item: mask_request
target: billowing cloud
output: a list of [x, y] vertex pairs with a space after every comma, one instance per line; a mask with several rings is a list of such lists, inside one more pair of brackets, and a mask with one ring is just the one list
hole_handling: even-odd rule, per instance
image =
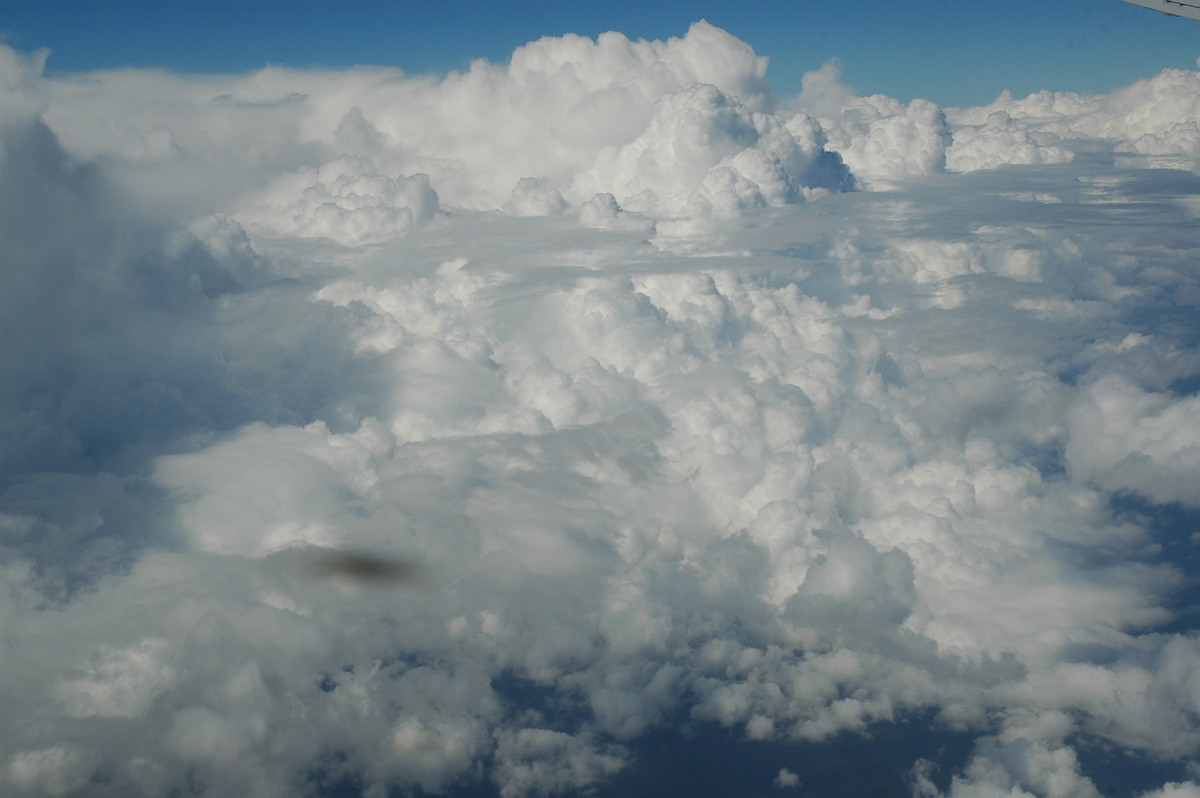
[[[510, 61], [431, 79], [382, 68], [185, 77], [143, 70], [44, 79], [40, 60], [1, 49], [0, 226], [0, 316], [9, 350], [0, 367], [0, 685], [0, 793], [19, 795], [326, 795], [483, 790], [506, 797], [603, 792], [646, 765], [646, 740], [678, 726], [799, 748], [912, 723], [912, 735], [955, 734], [974, 740], [968, 756], [943, 759], [933, 743], [895, 775], [918, 796], [1098, 796], [1104, 788], [1089, 750], [1160, 763], [1146, 796], [1182, 798], [1198, 791], [1184, 764], [1200, 752], [1200, 651], [1186, 611], [1194, 530], [1162, 530], [1148, 519], [1158, 504], [1190, 512], [1197, 473], [1195, 176], [1187, 168], [1191, 73], [1170, 71], [1104, 97], [1041, 95], [948, 112], [927, 101], [854, 96], [827, 65], [790, 101], [771, 96], [764, 59], [726, 32], [699, 22], [683, 38], [638, 43], [621, 36], [545, 38], [517, 50]], [[774, 760], [760, 775], [763, 788], [808, 791], [802, 764]]]
[[1070, 414], [1071, 435], [1067, 453], [1068, 461], [1080, 478], [1095, 481], [1110, 490], [1135, 491], [1161, 503], [1176, 502], [1193, 505], [1200, 501], [1196, 493], [1194, 479], [1200, 467], [1200, 442], [1190, 437], [1200, 413], [1200, 401], [1195, 397], [1178, 398], [1144, 391], [1120, 376], [1106, 376], [1090, 387]]
[[1157, 160], [1158, 165], [1194, 169], [1200, 152], [1200, 129], [1196, 126], [1199, 81], [1198, 73], [1169, 68], [1155, 77], [1145, 79], [1105, 96], [1087, 96], [1066, 92], [1038, 92], [1018, 101], [1006, 92], [988, 106], [960, 110], [953, 119], [963, 125], [994, 127], [993, 114], [1000, 113], [1019, 121], [1033, 141], [1047, 147], [1049, 157], [1059, 158], [1059, 140], [1071, 138], [1100, 139], [1114, 143], [1119, 151], [1164, 157]]
[[906, 106], [892, 98], [880, 95], [850, 99], [841, 109], [830, 130], [832, 148], [841, 154], [855, 175], [864, 180], [875, 181], [886, 187], [891, 179], [928, 174], [943, 170], [946, 165], [946, 150], [950, 140], [950, 133], [942, 109], [930, 101], [916, 98]]
[[946, 153], [946, 166], [949, 170], [963, 172], [991, 168], [1007, 164], [1052, 164], [1073, 160], [1074, 154], [1064, 146], [1058, 136], [1051, 132], [1032, 133], [1013, 121], [1006, 111], [994, 111], [981, 126], [964, 126], [955, 131], [952, 144]]

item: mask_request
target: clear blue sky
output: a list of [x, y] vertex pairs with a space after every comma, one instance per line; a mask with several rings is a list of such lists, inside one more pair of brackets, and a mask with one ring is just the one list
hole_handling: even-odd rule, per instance
[[464, 67], [477, 56], [503, 62], [514, 47], [541, 36], [572, 32], [592, 36], [614, 29], [636, 39], [683, 35], [691, 22], [702, 17], [742, 38], [771, 59], [770, 80], [781, 95], [797, 91], [801, 75], [835, 56], [842, 61], [844, 81], [863, 94], [882, 92], [906, 100], [919, 95], [947, 105], [980, 104], [1007, 87], [1019, 96], [1042, 88], [1100, 93], [1171, 66], [1194, 70], [1200, 51], [1200, 22], [1172, 18], [1114, 0], [866, 0], [855, 2], [712, 0], [601, 3], [455, 0], [404, 2], [308, 0], [273, 2], [115, 0], [104, 4], [62, 0], [3, 0], [0, 4], [0, 36], [23, 52], [47, 46], [54, 52], [47, 69], [52, 73], [127, 65], [164, 67], [185, 71], [246, 71], [270, 63], [304, 67], [369, 63], [399, 66], [410, 72], [441, 72]]

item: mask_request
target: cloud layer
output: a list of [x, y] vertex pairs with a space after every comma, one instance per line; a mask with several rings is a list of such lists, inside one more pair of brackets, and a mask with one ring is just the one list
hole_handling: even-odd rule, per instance
[[[831, 64], [810, 75], [800, 98], [775, 99], [751, 47], [703, 21], [669, 42], [551, 37], [438, 80], [381, 68], [188, 77], [143, 70], [43, 79], [39, 59], [1, 50], [0, 219], [0, 312], [9, 354], [0, 363], [0, 653], [6, 710], [0, 717], [0, 793], [19, 795], [371, 795], [483, 785], [504, 797], [579, 793], [637, 765], [644, 735], [674, 724], [729, 728], [751, 740], [824, 741], [919, 717], [977, 740], [969, 760], [914, 759], [908, 780], [914, 796], [1098, 796], [1084, 753], [1100, 745], [1178, 766], [1200, 750], [1200, 640], [1178, 629], [1190, 531], [1169, 538], [1122, 500], [1197, 507], [1196, 195], [1196, 73], [1170, 71], [1104, 97], [1040, 94], [966, 110], [852, 95]], [[417, 580], [361, 584], [313, 566], [339, 550], [398, 564]], [[1200, 794], [1197, 774], [1157, 781], [1154, 798]], [[782, 790], [803, 786], [805, 774], [780, 761], [764, 777]]]

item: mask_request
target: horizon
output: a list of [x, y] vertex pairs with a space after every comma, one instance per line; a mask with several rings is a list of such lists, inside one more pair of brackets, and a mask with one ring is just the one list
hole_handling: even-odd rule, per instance
[[884, 94], [906, 102], [919, 97], [952, 107], [984, 105], [1007, 89], [1019, 98], [1043, 89], [1091, 94], [1105, 93], [1170, 67], [1193, 69], [1200, 54], [1200, 25], [1116, 0], [982, 4], [927, 0], [906, 4], [878, 2], [858, 5], [850, 16], [834, 3], [783, 7], [755, 0], [732, 7], [720, 2], [606, 5], [603, 15], [590, 7], [538, 2], [497, 5], [462, 1], [434, 6], [356, 2], [333, 7], [316, 0], [297, 5], [213, 3], [183, 5], [128, 2], [95, 6], [16, 0], [0, 13], [0, 39], [24, 52], [50, 48], [49, 76], [123, 68], [161, 68], [184, 73], [241, 74], [270, 66], [325, 69], [362, 65], [397, 67], [411, 74], [441, 76], [466, 69], [478, 57], [503, 65], [515, 49], [539, 38], [573, 33], [594, 39], [604, 31], [619, 31], [633, 40], [661, 41], [683, 35], [691, 23], [703, 19], [741, 38], [770, 60], [768, 78], [781, 98], [799, 93], [801, 78], [833, 58], [841, 63], [845, 83], [863, 95]]

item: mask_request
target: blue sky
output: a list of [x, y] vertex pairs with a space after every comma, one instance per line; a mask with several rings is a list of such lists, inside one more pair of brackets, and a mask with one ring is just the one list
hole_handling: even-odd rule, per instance
[[126, 2], [83, 4], [61, 0], [9, 0], [0, 11], [0, 30], [9, 44], [23, 51], [51, 48], [50, 73], [120, 66], [155, 66], [184, 71], [247, 71], [270, 63], [301, 67], [369, 63], [399, 66], [410, 72], [441, 72], [463, 68], [477, 56], [503, 62], [516, 46], [540, 37], [571, 32], [591, 36], [614, 29], [632, 38], [660, 39], [685, 33], [689, 24], [702, 17], [740, 37], [772, 60], [769, 76], [779, 94], [794, 94], [804, 73], [835, 57], [841, 60], [844, 81], [862, 94], [883, 93], [906, 101], [920, 95], [945, 105], [983, 104], [1007, 87], [1019, 96], [1041, 89], [1102, 93], [1171, 67], [1191, 69], [1200, 53], [1200, 25], [1112, 0], [949, 2], [945, 0], [774, 3], [761, 0], [591, 4], [520, 1], [507, 3], [455, 1], [432, 3], [302, 0], [295, 2]]

